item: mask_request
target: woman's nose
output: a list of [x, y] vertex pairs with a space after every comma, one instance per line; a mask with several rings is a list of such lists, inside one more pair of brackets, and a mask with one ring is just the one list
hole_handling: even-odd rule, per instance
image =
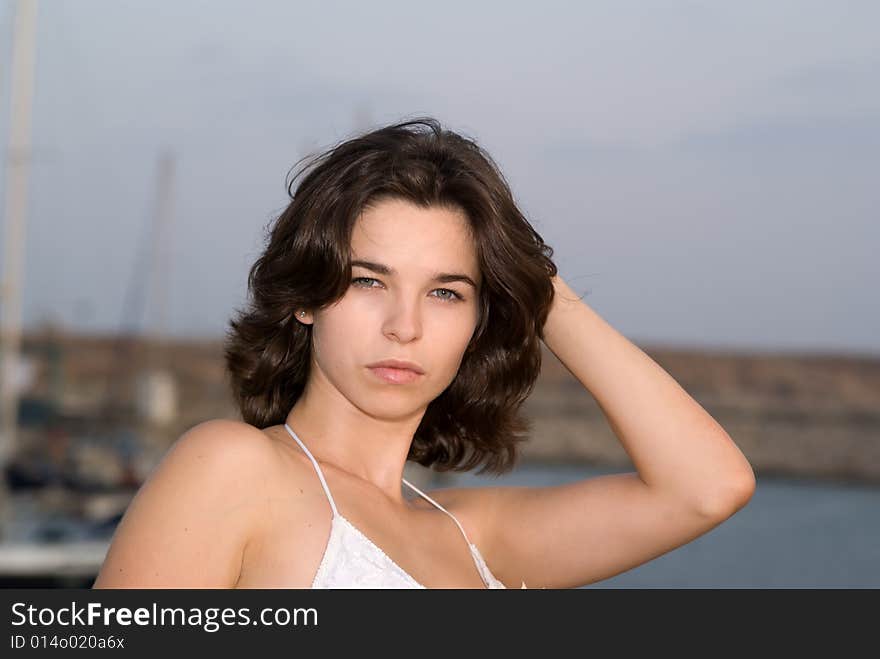
[[390, 304], [384, 324], [384, 333], [395, 336], [399, 341], [407, 342], [419, 337], [422, 331], [421, 310], [418, 303], [405, 300], [398, 300]]

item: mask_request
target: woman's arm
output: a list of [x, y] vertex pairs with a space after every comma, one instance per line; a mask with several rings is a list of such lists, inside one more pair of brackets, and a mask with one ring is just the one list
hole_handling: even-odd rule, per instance
[[711, 530], [747, 503], [756, 487], [752, 467], [722, 427], [663, 369], [580, 300], [560, 277], [553, 279], [556, 295], [544, 329], [545, 343], [596, 400], [637, 469], [637, 473], [610, 474], [552, 487], [482, 487], [471, 500], [470, 513], [484, 533], [486, 559], [494, 573], [510, 586], [562, 588], [579, 587], [619, 574], [680, 546]]
[[679, 498], [701, 508], [708, 513], [724, 514], [740, 507], [748, 501], [755, 487], [755, 478], [750, 464], [722, 427], [671, 376], [646, 354], [606, 322], [576, 295], [558, 275], [554, 279], [555, 297], [553, 307], [544, 328], [546, 345], [594, 397], [647, 487]]

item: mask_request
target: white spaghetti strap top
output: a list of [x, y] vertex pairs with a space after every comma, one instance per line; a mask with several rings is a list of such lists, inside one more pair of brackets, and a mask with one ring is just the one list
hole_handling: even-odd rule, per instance
[[[405, 571], [353, 524], [339, 512], [319, 465], [305, 445], [286, 422], [283, 426], [303, 450], [314, 466], [332, 510], [331, 531], [320, 563], [312, 583], [312, 588], [426, 588]], [[488, 589], [505, 589], [505, 585], [492, 574], [475, 544], [471, 543], [463, 527], [455, 516], [426, 494], [403, 478], [405, 484], [453, 519], [464, 537], [476, 566]]]

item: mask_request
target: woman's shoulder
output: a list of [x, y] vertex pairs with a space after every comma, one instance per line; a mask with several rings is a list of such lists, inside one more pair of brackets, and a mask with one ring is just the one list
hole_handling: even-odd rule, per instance
[[170, 447], [133, 498], [116, 530], [95, 587], [138, 586], [223, 587], [234, 583], [238, 575], [243, 550], [253, 530], [259, 507], [266, 494], [264, 476], [272, 463], [271, 441], [258, 429], [245, 423], [224, 419], [213, 419], [199, 424], [184, 432]]
[[261, 429], [242, 421], [222, 418], [217, 418], [202, 422], [186, 431], [176, 442], [171, 450], [181, 453], [177, 460], [191, 463], [191, 467], [204, 472], [206, 478], [217, 478], [223, 480], [230, 480], [250, 491], [267, 490], [277, 481], [290, 481], [291, 477], [298, 480], [297, 475], [290, 472], [291, 468], [297, 469], [296, 463], [292, 464], [277, 433], [272, 432], [273, 428]]
[[220, 459], [249, 458], [253, 459], [267, 457], [271, 442], [267, 435], [253, 425], [237, 420], [222, 418], [216, 418], [201, 422], [185, 431], [172, 446], [172, 450], [193, 452], [210, 451]]
[[219, 479], [223, 480], [240, 479], [250, 472], [258, 473], [272, 457], [271, 442], [260, 430], [246, 423], [230, 419], [217, 418], [201, 422], [185, 431], [168, 449], [154, 471], [167, 470], [170, 465], [179, 465], [192, 477], [207, 480]]

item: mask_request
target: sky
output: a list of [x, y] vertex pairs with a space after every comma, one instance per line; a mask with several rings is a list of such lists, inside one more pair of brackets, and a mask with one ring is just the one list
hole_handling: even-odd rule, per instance
[[[500, 166], [522, 211], [551, 248], [561, 276], [612, 325], [637, 344], [736, 351], [880, 355], [880, 61], [880, 3], [867, 1], [631, 2], [373, 2], [38, 0], [30, 179], [22, 294], [25, 328], [52, 321], [78, 331], [107, 333], [133, 327], [185, 337], [221, 337], [233, 312], [246, 301], [246, 273], [263, 248], [266, 227], [287, 204], [286, 178], [293, 164], [308, 152], [331, 146], [363, 129], [425, 114], [479, 142]], [[157, 200], [159, 157], [166, 150], [173, 158], [167, 251], [160, 255], [161, 287], [154, 286], [144, 261]], [[0, 148], [7, 153], [14, 1], [0, 0]], [[5, 194], [5, 158], [0, 161], [0, 201]]]

